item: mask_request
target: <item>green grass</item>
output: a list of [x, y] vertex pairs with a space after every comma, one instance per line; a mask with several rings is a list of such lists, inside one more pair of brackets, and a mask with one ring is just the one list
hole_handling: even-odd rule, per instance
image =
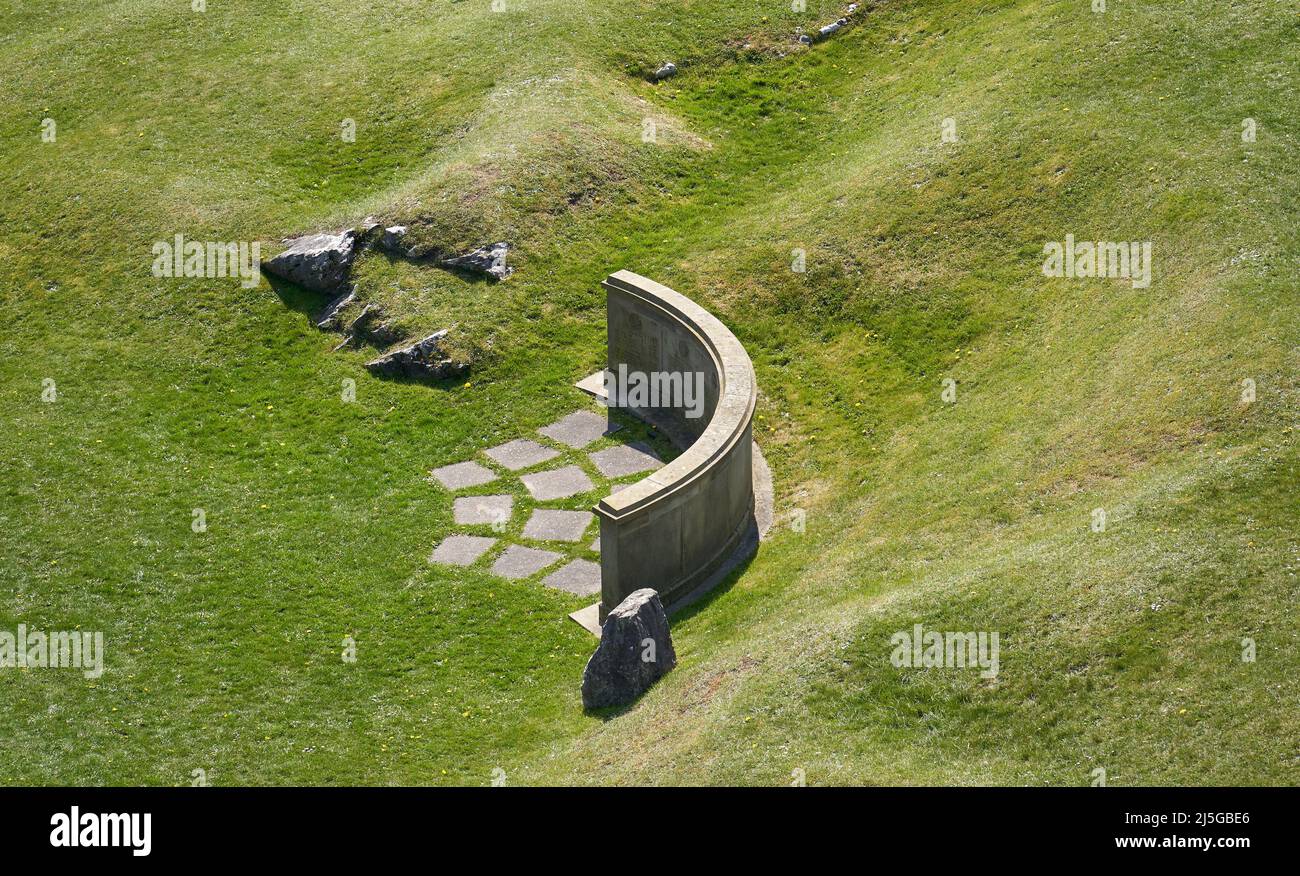
[[[1300, 19], [1278, 3], [1112, 2], [1101, 16], [1086, 2], [884, 2], [835, 39], [803, 51], [788, 34], [835, 16], [838, 4], [810, 2], [807, 15], [731, 2], [523, 2], [492, 15], [486, 2], [347, 4], [329, 1], [210, 3], [0, 1], [0, 32], [10, 70], [0, 90], [0, 311], [10, 327], [0, 348], [0, 402], [7, 414], [0, 466], [0, 628], [104, 630], [107, 672], [93, 683], [74, 672], [0, 670], [0, 782], [178, 784], [203, 767], [214, 784], [486, 783], [500, 766], [512, 782], [786, 784], [797, 768], [813, 783], [1087, 784], [1099, 765], [1111, 784], [1297, 784], [1297, 365], [1297, 105]], [[733, 582], [673, 623], [680, 666], [632, 709], [613, 718], [583, 715], [577, 685], [593, 641], [564, 616], [583, 601], [525, 583], [428, 566], [426, 556], [450, 525], [451, 497], [426, 482], [428, 470], [530, 432], [582, 403], [570, 386], [604, 359], [602, 276], [624, 266], [664, 282], [715, 310], [748, 347], [762, 388], [756, 436], [775, 473], [778, 515], [805, 509], [807, 532], [781, 527]], [[372, 379], [361, 367], [372, 350], [340, 351], [303, 316], [317, 299], [224, 281], [151, 278], [153, 240], [270, 240], [368, 215], [409, 223], [417, 243], [448, 248], [511, 239], [518, 273], [502, 284], [473, 283], [427, 265], [366, 254], [355, 271], [363, 301], [377, 302], [411, 334], [452, 325], [475, 366], [469, 378], [431, 387]], [[888, 636], [913, 626], [1001, 631], [1001, 675], [895, 669]], [[1041, 276], [1043, 242], [1077, 238], [1154, 241], [1152, 287]], [[655, 86], [643, 74], [669, 58], [683, 73]], [[940, 142], [942, 119], [956, 119], [959, 143]], [[57, 143], [40, 142], [42, 118], [58, 121]], [[658, 120], [659, 143], [641, 142], [645, 117]], [[956, 405], [940, 400], [943, 378], [959, 382]], [[1257, 662], [1241, 662], [1241, 638], [1257, 640]], [[1240, 141], [1244, 117], [1257, 119], [1258, 142]], [[807, 250], [807, 273], [789, 270], [793, 248]], [[346, 635], [358, 641], [357, 663], [339, 659]], [[357, 142], [338, 138], [342, 118], [357, 120]], [[1256, 380], [1257, 401], [1241, 404], [1241, 379]], [[208, 532], [191, 532], [192, 509], [206, 509]], [[45, 377], [58, 382], [58, 402], [41, 403]], [[1108, 509], [1106, 532], [1088, 527], [1095, 507]], [[357, 380], [357, 402], [340, 401], [343, 379]]]

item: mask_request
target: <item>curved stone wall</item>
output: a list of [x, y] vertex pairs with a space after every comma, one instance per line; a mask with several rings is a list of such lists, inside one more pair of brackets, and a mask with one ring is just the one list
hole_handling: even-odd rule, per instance
[[752, 421], [756, 400], [756, 383], [752, 364], [742, 345], [721, 322], [686, 297], [658, 283], [628, 271], [618, 271], [603, 283], [607, 293], [608, 369], [617, 374], [621, 364], [630, 372], [703, 373], [704, 393], [703, 417], [690, 418], [681, 407], [624, 408], [661, 429], [684, 452], [650, 476], [605, 498], [594, 508], [600, 519], [602, 586], [600, 620], [629, 594], [645, 586], [655, 589], [669, 609], [699, 588], [755, 533], [752, 439]]

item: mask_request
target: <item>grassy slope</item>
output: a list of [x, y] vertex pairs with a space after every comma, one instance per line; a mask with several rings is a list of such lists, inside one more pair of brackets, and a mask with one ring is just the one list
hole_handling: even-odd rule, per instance
[[[13, 71], [2, 95], [3, 311], [15, 328], [0, 348], [0, 391], [13, 425], [2, 455], [0, 626], [105, 629], [111, 669], [98, 684], [57, 673], [1, 673], [0, 778], [36, 782], [177, 782], [204, 766], [217, 782], [483, 782], [498, 764], [516, 781], [783, 782], [797, 766], [820, 782], [1085, 782], [1098, 764], [1117, 782], [1296, 782], [1296, 680], [1296, 251], [1296, 16], [1278, 3], [1115, 3], [1100, 17], [1084, 3], [889, 3], [833, 42], [783, 59], [768, 49], [797, 17], [778, 9], [761, 23], [750, 4], [532, 4], [487, 20], [481, 4], [351, 6], [303, 0], [193, 15], [161, 2], [0, 4]], [[780, 509], [808, 509], [807, 533], [780, 532], [732, 586], [674, 626], [682, 666], [634, 709], [607, 722], [578, 713], [575, 683], [589, 647], [557, 594], [429, 569], [422, 559], [449, 515], [449, 501], [422, 482], [423, 471], [521, 433], [574, 405], [560, 387], [600, 361], [599, 276], [625, 264], [714, 306], [749, 346], [763, 387], [760, 439], [776, 473]], [[148, 277], [153, 239], [268, 237], [369, 212], [418, 222], [425, 239], [454, 245], [497, 235], [520, 241], [521, 271], [501, 286], [468, 283], [419, 266], [370, 258], [358, 268], [364, 293], [398, 312], [413, 331], [458, 321], [480, 353], [472, 386], [417, 387], [372, 381], [266, 289]], [[919, 621], [932, 628], [1001, 630], [1004, 668], [996, 686], [964, 673], [908, 673], [888, 665], [888, 635]], [[1045, 280], [1038, 272], [1042, 241], [1079, 237], [1155, 240], [1156, 280], [1147, 291], [1104, 281]], [[695, 64], [656, 88], [625, 74], [670, 57]], [[638, 142], [647, 112], [666, 122], [664, 144]], [[356, 634], [363, 657], [350, 667], [336, 659], [342, 634]], [[340, 117], [358, 119], [358, 142], [346, 147], [333, 136]], [[56, 147], [35, 136], [45, 114], [61, 120]], [[961, 143], [939, 144], [939, 119], [956, 117]], [[60, 403], [38, 403], [43, 376], [59, 379]], [[208, 508], [210, 533], [189, 532], [190, 509]], [[1257, 380], [1259, 401], [1238, 405], [1240, 378]], [[356, 405], [337, 402], [340, 380], [360, 381]], [[1259, 120], [1259, 143], [1238, 141], [1243, 116]], [[939, 401], [944, 376], [961, 381], [955, 407]], [[1241, 636], [1259, 641], [1258, 663], [1239, 662]], [[808, 249], [808, 274], [788, 271], [793, 246]], [[1088, 531], [1090, 509], [1111, 511], [1106, 533]]]

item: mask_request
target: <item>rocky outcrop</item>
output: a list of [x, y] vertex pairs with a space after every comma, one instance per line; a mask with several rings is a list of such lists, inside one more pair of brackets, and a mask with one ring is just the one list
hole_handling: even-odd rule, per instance
[[677, 664], [665, 610], [657, 592], [645, 587], [630, 594], [608, 614], [601, 632], [601, 641], [584, 670], [582, 682], [583, 707], [590, 710], [622, 705], [634, 700]]
[[803, 34], [798, 37], [799, 42], [810, 46], [814, 41], [818, 41], [828, 38], [849, 24], [849, 18], [857, 12], [860, 4], [852, 3], [847, 6], [844, 17], [819, 28], [815, 37]]
[[[423, 257], [408, 244], [406, 225], [384, 225], [375, 217], [367, 217], [356, 226], [333, 233], [314, 233], [284, 240], [285, 249], [261, 264], [264, 271], [308, 290], [325, 293], [331, 297], [311, 321], [320, 329], [344, 334], [334, 350], [368, 344], [384, 349], [403, 341], [408, 335], [388, 319], [378, 304], [367, 304], [357, 314], [358, 294], [350, 282], [351, 267], [364, 248], [373, 247], [407, 258]], [[446, 354], [442, 344], [448, 330], [443, 330], [368, 362], [366, 368], [376, 375], [432, 380], [461, 376], [469, 370], [469, 364]], [[450, 269], [479, 273], [499, 280], [510, 276], [514, 270], [505, 263], [510, 244], [500, 241], [457, 256], [441, 259], [439, 264]]]
[[510, 245], [505, 242], [498, 242], [474, 250], [466, 254], [444, 259], [440, 263], [444, 266], [467, 271], [485, 274], [499, 280], [508, 277], [513, 271], [505, 262]]
[[372, 303], [365, 306], [357, 317], [350, 322], [344, 331], [349, 341], [355, 339], [367, 342], [379, 347], [387, 347], [403, 339], [405, 334], [384, 319], [385, 313], [379, 305]]
[[321, 312], [316, 316], [315, 321], [317, 328], [328, 331], [338, 330], [341, 326], [340, 318], [342, 311], [356, 299], [355, 289], [351, 289], [337, 296], [329, 302]]
[[389, 377], [402, 377], [418, 379], [442, 379], [464, 375], [468, 369], [468, 364], [456, 360], [445, 353], [442, 344], [448, 334], [448, 329], [443, 329], [409, 346], [393, 351], [366, 364], [366, 368], [373, 374]]
[[336, 294], [347, 285], [349, 271], [358, 251], [358, 237], [355, 229], [349, 228], [337, 233], [319, 233], [286, 240], [286, 249], [262, 264], [263, 269], [271, 274], [310, 290]]
[[841, 18], [836, 21], [822, 27], [818, 30], [819, 39], [823, 39], [833, 34], [848, 24], [847, 18]]
[[407, 232], [407, 226], [395, 225], [385, 229], [380, 237], [378, 247], [384, 251], [396, 254], [407, 254], [407, 249], [403, 243]]

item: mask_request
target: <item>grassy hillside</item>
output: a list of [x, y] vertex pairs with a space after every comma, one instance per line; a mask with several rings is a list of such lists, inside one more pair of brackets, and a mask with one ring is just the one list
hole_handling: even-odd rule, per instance
[[[881, 1], [834, 39], [805, 50], [791, 36], [840, 14], [836, 3], [604, 2], [529, 0], [347, 4], [331, 0], [221, 2], [0, 0], [0, 43], [11, 63], [0, 89], [0, 313], [11, 327], [0, 347], [0, 400], [8, 416], [0, 458], [0, 628], [104, 630], [107, 672], [95, 682], [65, 671], [0, 669], [0, 780], [12, 783], [186, 783], [199, 767], [216, 783], [487, 783], [498, 766], [516, 783], [790, 783], [957, 783], [1087, 784], [1100, 766], [1111, 784], [1300, 782], [1296, 408], [1300, 359], [1298, 129], [1300, 24], [1295, 3], [1112, 0], [1103, 14], [1086, 2]], [[604, 359], [602, 276], [624, 266], [666, 283], [715, 310], [751, 351], [762, 392], [756, 436], [775, 473], [778, 515], [806, 511], [805, 532], [782, 526], [736, 579], [673, 624], [681, 665], [630, 711], [584, 716], [576, 686], [593, 640], [564, 616], [583, 599], [425, 562], [451, 517], [451, 498], [425, 481], [428, 470], [531, 431], [580, 404], [568, 386]], [[417, 243], [452, 248], [510, 239], [516, 276], [489, 286], [409, 261], [366, 255], [355, 270], [362, 302], [379, 302], [412, 334], [453, 324], [475, 364], [468, 379], [431, 387], [374, 380], [360, 367], [373, 351], [340, 351], [304, 317], [318, 298], [223, 280], [163, 280], [150, 276], [154, 240], [270, 240], [367, 216], [409, 223]], [[1001, 674], [894, 668], [889, 636], [919, 622], [929, 629], [1000, 631]], [[1153, 242], [1152, 284], [1042, 276], [1044, 242], [1079, 239]], [[644, 74], [671, 58], [682, 74], [655, 85]], [[355, 665], [338, 659], [345, 635], [359, 643]], [[205, 508], [208, 532], [191, 531], [192, 509]], [[343, 379], [358, 381], [356, 402], [340, 401]], [[57, 122], [56, 142], [41, 142], [42, 119]], [[1242, 662], [1242, 638], [1257, 642], [1257, 661]]]

